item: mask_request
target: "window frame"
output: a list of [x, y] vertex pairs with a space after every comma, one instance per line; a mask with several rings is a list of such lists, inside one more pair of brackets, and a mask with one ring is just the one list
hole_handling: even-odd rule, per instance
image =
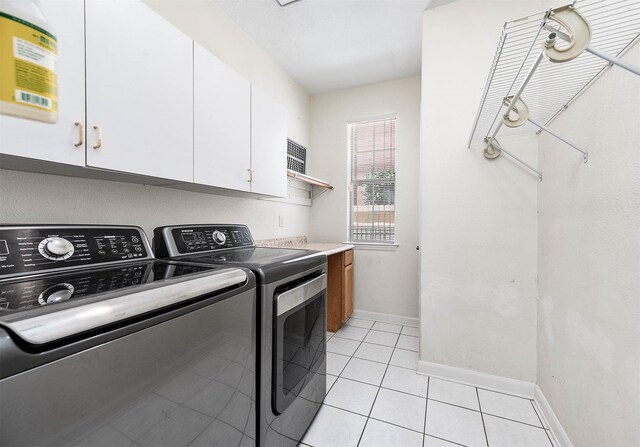
[[[346, 243], [354, 245], [357, 248], [362, 248], [378, 250], [393, 250], [399, 246], [397, 242], [397, 192], [396, 188], [397, 184], [397, 140], [398, 122], [396, 113], [388, 114], [350, 120], [347, 121], [347, 182], [348, 186], [347, 195], [347, 216]], [[353, 215], [354, 211], [353, 198], [353, 189], [355, 186], [352, 169], [353, 159], [352, 130], [352, 126], [373, 123], [394, 120], [395, 131], [393, 149], [394, 153], [393, 164], [394, 171], [393, 186], [394, 196], [393, 225], [394, 231], [392, 240], [388, 241], [376, 241], [354, 240], [353, 235]], [[373, 178], [371, 183], [377, 182]]]

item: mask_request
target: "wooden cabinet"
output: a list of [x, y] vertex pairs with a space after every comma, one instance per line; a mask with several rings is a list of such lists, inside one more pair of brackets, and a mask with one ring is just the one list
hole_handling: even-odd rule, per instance
[[197, 43], [194, 43], [194, 182], [196, 183], [242, 191], [250, 191], [249, 171], [251, 167], [251, 83], [245, 79]]
[[349, 317], [353, 311], [353, 282], [354, 278], [353, 271], [353, 250], [346, 251], [328, 256], [327, 281], [327, 330], [331, 332], [336, 332]]
[[252, 176], [251, 191], [257, 193], [280, 197], [286, 197], [288, 184], [286, 171], [287, 165], [287, 118], [285, 108], [252, 84], [251, 93], [251, 162]]
[[[186, 182], [193, 182], [193, 45], [191, 39], [141, 2], [126, 0], [101, 1], [86, 0], [86, 62], [87, 166]], [[101, 147], [94, 150], [100, 136], [94, 125], [100, 126], [102, 137]]]
[[83, 129], [85, 119], [84, 14], [84, 0], [50, 0], [39, 4], [52, 26], [58, 41], [58, 55], [56, 65], [58, 76], [58, 121], [54, 124], [46, 123], [8, 116], [0, 115], [0, 152], [4, 154], [71, 165], [85, 166], [85, 143], [77, 145], [81, 140], [80, 133]]
[[354, 276], [353, 269], [353, 263], [344, 267], [343, 274], [343, 289], [342, 312], [342, 323], [346, 322], [349, 317], [353, 311], [353, 280]]

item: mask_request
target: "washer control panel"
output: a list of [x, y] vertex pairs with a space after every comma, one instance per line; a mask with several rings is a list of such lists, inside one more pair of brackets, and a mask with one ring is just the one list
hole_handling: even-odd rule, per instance
[[249, 228], [243, 225], [203, 225], [201, 226], [193, 226], [165, 227], [162, 231], [162, 237], [168, 248], [170, 257], [182, 254], [196, 253], [226, 249], [255, 246]]
[[[0, 226], [0, 278], [63, 268], [82, 267], [110, 262], [139, 260], [152, 257], [146, 236], [139, 227], [124, 227], [36, 226], [22, 227]], [[56, 296], [68, 293], [62, 290], [56, 291]]]

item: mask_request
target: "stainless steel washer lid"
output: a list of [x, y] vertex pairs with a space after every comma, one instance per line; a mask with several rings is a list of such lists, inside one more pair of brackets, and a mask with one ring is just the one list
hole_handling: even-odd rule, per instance
[[231, 268], [191, 275], [175, 280], [163, 281], [138, 288], [134, 291], [123, 289], [119, 291], [96, 295], [83, 304], [67, 306], [62, 305], [54, 311], [47, 311], [43, 308], [2, 316], [0, 324], [28, 343], [38, 345], [49, 343], [77, 334], [184, 302], [231, 287], [245, 284], [248, 278], [244, 270]]

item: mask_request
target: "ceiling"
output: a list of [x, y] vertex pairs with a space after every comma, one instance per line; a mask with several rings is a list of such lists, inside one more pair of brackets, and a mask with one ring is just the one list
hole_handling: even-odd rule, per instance
[[301, 0], [281, 8], [275, 0], [213, 0], [216, 4], [272, 57], [278, 62], [289, 75], [310, 93], [314, 94], [365, 85], [419, 74], [421, 67], [421, 39], [422, 13], [426, 7], [447, 3], [452, 0]]

